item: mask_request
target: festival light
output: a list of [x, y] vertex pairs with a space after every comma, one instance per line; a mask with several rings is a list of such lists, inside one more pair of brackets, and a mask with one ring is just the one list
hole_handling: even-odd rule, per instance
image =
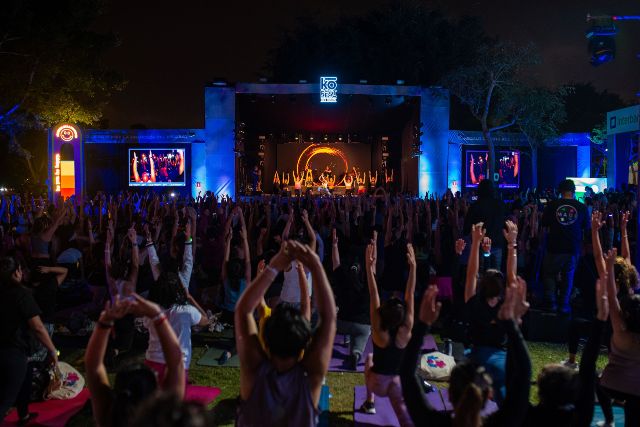
[[[312, 158], [317, 155], [324, 154], [341, 158], [344, 165], [344, 170], [345, 172], [349, 170], [349, 164], [346, 155], [339, 149], [332, 147], [316, 144], [312, 144], [302, 151], [298, 158], [296, 168], [296, 173], [299, 174], [309, 168], [309, 164]], [[345, 177], [338, 183], [335, 185], [341, 185]]]
[[79, 137], [78, 131], [73, 125], [63, 124], [58, 127], [55, 133], [55, 136], [65, 142], [70, 142]]

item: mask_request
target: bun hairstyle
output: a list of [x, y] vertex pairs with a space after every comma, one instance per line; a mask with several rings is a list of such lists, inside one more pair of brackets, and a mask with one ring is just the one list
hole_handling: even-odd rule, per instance
[[455, 416], [452, 425], [455, 427], [476, 427], [480, 425], [480, 413], [490, 396], [492, 388], [492, 380], [483, 367], [472, 362], [464, 362], [457, 365], [452, 371], [450, 379], [449, 398], [454, 407]]
[[501, 296], [504, 294], [505, 284], [505, 280], [504, 276], [502, 272], [496, 269], [488, 269], [483, 275], [480, 279], [478, 285], [478, 291], [480, 295], [484, 298], [492, 298]]

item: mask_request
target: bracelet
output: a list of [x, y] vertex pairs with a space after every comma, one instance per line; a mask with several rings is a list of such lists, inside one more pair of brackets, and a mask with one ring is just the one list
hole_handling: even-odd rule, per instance
[[491, 256], [491, 252], [483, 252], [483, 256], [485, 257], [489, 257]]
[[166, 320], [167, 320], [167, 317], [165, 313], [163, 312], [161, 312], [153, 318], [151, 319], [152, 321], [156, 326], [159, 325]]
[[114, 322], [105, 322], [98, 320], [97, 325], [100, 329], [110, 329], [114, 326]]
[[263, 274], [267, 273], [267, 272], [275, 278], [279, 273], [279, 271], [270, 265], [267, 265], [263, 271]]

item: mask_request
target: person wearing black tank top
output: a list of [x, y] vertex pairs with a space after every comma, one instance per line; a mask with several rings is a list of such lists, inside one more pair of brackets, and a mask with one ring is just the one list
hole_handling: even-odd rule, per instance
[[416, 280], [416, 266], [415, 255], [411, 244], [407, 244], [407, 260], [409, 268], [409, 277], [406, 285], [404, 301], [394, 297], [381, 304], [375, 278], [377, 231], [366, 250], [366, 269], [370, 298], [370, 312], [374, 353], [368, 355], [365, 364], [365, 381], [367, 389], [367, 397], [361, 408], [363, 412], [375, 414], [374, 394], [389, 398], [400, 425], [404, 427], [414, 425], [408, 412], [403, 398], [399, 374], [404, 351], [411, 337], [411, 331], [413, 326], [414, 306], [414, 295]]

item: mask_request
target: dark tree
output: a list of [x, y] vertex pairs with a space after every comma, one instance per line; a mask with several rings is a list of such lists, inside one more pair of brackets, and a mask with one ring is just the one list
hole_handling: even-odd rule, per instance
[[572, 83], [567, 85], [567, 89], [564, 99], [567, 117], [567, 121], [560, 127], [563, 132], [592, 132], [594, 128], [603, 125], [606, 118], [606, 112], [626, 107], [625, 103], [619, 95], [605, 91], [600, 92], [590, 83]]
[[123, 88], [123, 79], [102, 64], [102, 56], [109, 49], [116, 46], [117, 39], [112, 34], [101, 34], [90, 29], [94, 21], [101, 13], [104, 5], [102, 0], [3, 0], [0, 4], [0, 131], [9, 144], [10, 151], [25, 160], [34, 180], [38, 178], [32, 162], [33, 154], [22, 146], [18, 139], [25, 130], [46, 128], [60, 122], [68, 121], [84, 125], [94, 124], [100, 120], [102, 110], [111, 92]]

